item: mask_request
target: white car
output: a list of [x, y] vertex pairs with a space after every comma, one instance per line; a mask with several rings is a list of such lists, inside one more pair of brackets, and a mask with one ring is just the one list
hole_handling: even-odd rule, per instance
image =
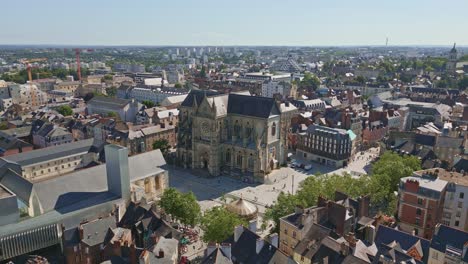
[[310, 165], [305, 165], [304, 168], [307, 172], [309, 170], [312, 169], [312, 165], [308, 164]]
[[301, 165], [301, 164], [295, 161], [296, 162], [292, 162], [291, 167], [294, 167], [292, 168], [296, 167], [300, 167]]

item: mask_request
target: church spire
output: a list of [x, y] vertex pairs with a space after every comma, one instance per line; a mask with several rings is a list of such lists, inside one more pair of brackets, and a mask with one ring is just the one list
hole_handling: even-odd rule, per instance
[[450, 52], [451, 53], [457, 53], [456, 47], [456, 43], [454, 43], [453, 47]]

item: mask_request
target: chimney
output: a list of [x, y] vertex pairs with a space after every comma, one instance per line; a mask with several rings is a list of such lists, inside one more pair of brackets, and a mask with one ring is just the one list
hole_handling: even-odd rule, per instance
[[302, 214], [304, 213], [304, 209], [303, 206], [299, 205], [296, 205], [295, 210], [295, 214]]
[[440, 226], [441, 224], [440, 223], [436, 225], [434, 229], [434, 235], [438, 235], [439, 229], [440, 231]]
[[369, 196], [362, 196], [364, 197], [359, 197], [358, 200], [359, 206], [358, 217], [369, 216], [369, 212], [370, 198]]
[[132, 243], [130, 247], [130, 262], [131, 264], [135, 264], [137, 263], [136, 250], [135, 245]]
[[218, 245], [217, 243], [211, 242], [210, 242], [207, 247], [206, 252], [206, 256], [209, 256], [217, 249]]
[[375, 240], [375, 230], [376, 228], [372, 225], [367, 225], [365, 231], [365, 238], [368, 243], [373, 244]]
[[152, 233], [151, 238], [153, 245], [157, 245], [157, 244], [159, 241], [159, 236], [158, 236], [154, 234], [153, 235]]
[[463, 247], [463, 251], [461, 252], [463, 252], [462, 256], [467, 256], [468, 252], [467, 254], [468, 248], [468, 241], [464, 243]]
[[127, 148], [115, 145], [106, 145], [105, 148], [106, 170], [107, 178], [108, 191], [122, 198], [126, 201], [130, 201], [130, 182], [128, 162], [128, 152]]
[[264, 245], [264, 240], [262, 238], [258, 238], [256, 241], [256, 254], [259, 254]]
[[256, 233], [257, 229], [257, 220], [252, 220], [250, 221], [249, 222], [249, 230], [255, 233]]
[[347, 256], [349, 253], [349, 246], [344, 242], [342, 242], [340, 246], [340, 251], [343, 256]]
[[234, 242], [237, 242], [242, 234], [244, 230], [244, 227], [241, 225], [237, 226], [236, 225], [234, 232]]
[[144, 251], [140, 254], [139, 259], [139, 264], [149, 264], [149, 252], [146, 250], [142, 250]]
[[228, 259], [231, 260], [231, 255], [232, 257], [231, 250], [231, 244], [229, 243], [222, 243], [221, 246], [221, 250]]
[[276, 233], [272, 233], [274, 234], [270, 234], [270, 243], [276, 248], [280, 247], [279, 246], [279, 241], [278, 234]]

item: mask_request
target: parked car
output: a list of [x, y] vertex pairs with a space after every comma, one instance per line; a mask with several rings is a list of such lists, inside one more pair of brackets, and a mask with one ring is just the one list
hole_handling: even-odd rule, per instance
[[292, 162], [291, 165], [292, 168], [299, 167], [302, 165], [297, 162]]
[[312, 169], [312, 165], [309, 164], [309, 165], [304, 166], [304, 168], [306, 171], [310, 171], [308, 170]]

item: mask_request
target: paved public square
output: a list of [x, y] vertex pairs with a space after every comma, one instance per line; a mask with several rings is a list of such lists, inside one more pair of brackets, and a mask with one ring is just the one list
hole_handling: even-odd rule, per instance
[[[336, 174], [348, 173], [354, 176], [358, 176], [365, 173], [369, 166], [370, 162], [378, 156], [378, 149], [374, 148], [364, 152], [356, 154], [354, 158], [347, 167], [338, 169], [324, 166], [319, 164], [303, 161], [295, 157], [296, 161], [300, 163], [311, 164], [313, 169], [307, 171], [300, 168], [283, 167], [270, 173], [263, 184], [249, 184], [226, 176], [222, 176], [214, 178], [209, 178], [193, 175], [190, 170], [171, 166], [168, 167], [170, 177], [169, 178], [170, 186], [177, 189], [182, 192], [192, 191], [196, 196], [203, 211], [215, 206], [223, 204], [221, 197], [224, 196], [228, 202], [234, 198], [242, 198], [257, 205], [259, 210], [259, 225], [265, 211], [265, 206], [270, 205], [275, 201], [281, 191], [288, 193], [296, 193], [300, 182], [304, 180], [308, 177], [315, 177], [316, 173], [329, 174], [338, 173]], [[199, 241], [188, 247], [188, 251], [185, 255], [192, 259], [197, 256], [201, 256], [207, 245]]]

